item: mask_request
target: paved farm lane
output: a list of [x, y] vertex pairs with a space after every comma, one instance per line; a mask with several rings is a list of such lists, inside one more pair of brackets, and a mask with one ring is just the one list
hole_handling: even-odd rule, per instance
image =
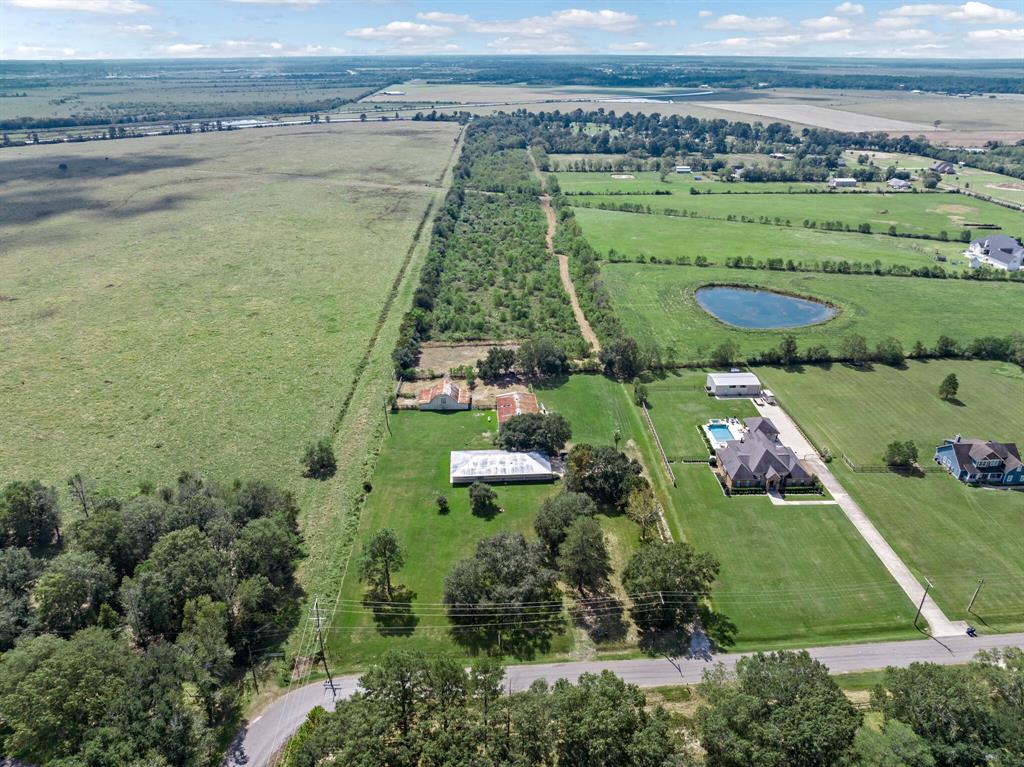
[[[971, 637], [962, 635], [941, 640], [930, 639], [810, 648], [810, 654], [825, 664], [834, 673], [876, 670], [889, 666], [905, 667], [914, 662], [932, 662], [946, 665], [966, 663], [980, 650], [1009, 646], [1024, 648], [1024, 633]], [[710, 659], [680, 659], [677, 667], [666, 659], [645, 659], [603, 662], [599, 661], [512, 666], [507, 669], [506, 677], [513, 690], [524, 690], [535, 680], [544, 679], [551, 683], [561, 678], [576, 681], [581, 674], [611, 670], [627, 682], [643, 687], [650, 687], [699, 682], [704, 669], [720, 662], [731, 669], [744, 654], [722, 654]], [[300, 726], [309, 710], [318, 704], [333, 710], [334, 700], [321, 681], [298, 689], [274, 701], [242, 731], [224, 763], [229, 767], [265, 767], [294, 731]], [[357, 689], [357, 676], [336, 678], [337, 697], [344, 700]]]
[[778, 429], [783, 443], [807, 460], [847, 517], [915, 606], [922, 604], [921, 614], [930, 626], [932, 635], [938, 637], [950, 637], [962, 635], [966, 628], [966, 623], [950, 621], [930, 596], [925, 597], [924, 588], [859, 506], [845, 490], [811, 446], [795, 422], [784, 409], [776, 405], [758, 404], [755, 400], [754, 405], [761, 416], [770, 418]]

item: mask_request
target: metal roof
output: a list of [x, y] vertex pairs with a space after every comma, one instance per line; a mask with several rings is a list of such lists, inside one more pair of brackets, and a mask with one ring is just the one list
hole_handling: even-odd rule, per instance
[[468, 451], [450, 451], [450, 479], [451, 483], [490, 479], [497, 481], [511, 481], [529, 479], [550, 479], [553, 475], [550, 461], [546, 456], [538, 452], [523, 453], [498, 450], [472, 450]]
[[708, 381], [716, 385], [760, 385], [760, 381], [757, 376], [750, 372], [728, 373], [708, 373]]

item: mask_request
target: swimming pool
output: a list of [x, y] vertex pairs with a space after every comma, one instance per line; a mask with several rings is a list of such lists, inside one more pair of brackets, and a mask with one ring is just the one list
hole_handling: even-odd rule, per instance
[[736, 439], [728, 425], [724, 424], [710, 424], [706, 427], [714, 443], [722, 443]]

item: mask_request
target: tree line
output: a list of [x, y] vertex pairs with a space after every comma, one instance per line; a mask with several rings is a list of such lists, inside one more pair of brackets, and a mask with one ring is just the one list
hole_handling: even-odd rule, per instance
[[454, 659], [406, 651], [390, 652], [361, 677], [358, 692], [330, 713], [316, 708], [284, 751], [284, 767], [316, 767], [340, 763], [372, 767], [407, 765], [484, 765], [491, 767], [563, 767], [567, 765], [621, 767], [963, 767], [1019, 765], [1024, 757], [1024, 650], [1007, 648], [981, 652], [964, 667], [915, 662], [906, 668], [887, 667], [870, 693], [871, 719], [850, 701], [826, 666], [805, 652], [756, 653], [738, 660], [732, 672], [720, 665], [706, 671], [699, 685], [665, 689], [664, 696], [696, 702], [695, 715], [680, 717], [650, 703], [647, 694], [608, 671], [582, 675], [578, 681], [536, 682], [525, 691], [505, 692], [503, 667], [492, 658], [480, 657], [467, 669]]
[[293, 496], [258, 479], [221, 486], [186, 471], [171, 486], [146, 487], [130, 498], [98, 494], [92, 482], [78, 474], [69, 480], [69, 492], [77, 509], [64, 527], [56, 489], [36, 481], [7, 483], [0, 494], [0, 749], [5, 754], [34, 763], [78, 767], [131, 765], [207, 765], [219, 755], [222, 731], [236, 722], [238, 683], [248, 664], [286, 635], [295, 619], [298, 590], [293, 575], [301, 550]]

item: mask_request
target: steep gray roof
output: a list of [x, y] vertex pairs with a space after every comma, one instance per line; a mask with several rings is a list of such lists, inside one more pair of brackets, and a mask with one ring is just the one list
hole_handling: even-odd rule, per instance
[[984, 469], [979, 469], [976, 464], [981, 461], [998, 459], [1004, 462], [1004, 472], [1013, 471], [1022, 465], [1018, 449], [1015, 443], [1002, 443], [970, 438], [960, 438], [959, 441], [951, 442], [955, 454], [962, 469], [984, 471]]
[[[750, 430], [743, 441], [729, 441], [716, 453], [722, 467], [733, 480], [763, 479], [778, 476], [784, 478], [807, 479], [812, 476], [802, 465], [793, 450], [770, 439], [763, 432]], [[774, 428], [769, 419], [758, 419], [763, 422]]]
[[997, 234], [972, 241], [971, 245], [981, 249], [990, 259], [997, 260], [1008, 265], [1024, 248], [1019, 241], [1009, 236], [1001, 234]]
[[774, 441], [779, 432], [770, 419], [761, 417], [744, 418], [744, 422], [749, 432], [762, 434], [770, 439]]

